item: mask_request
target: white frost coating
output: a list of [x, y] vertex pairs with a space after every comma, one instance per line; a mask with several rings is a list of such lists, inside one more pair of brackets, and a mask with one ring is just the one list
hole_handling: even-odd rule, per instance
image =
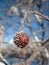
[[14, 44], [14, 42], [12, 38], [9, 43], [12, 44]]
[[35, 14], [35, 16], [38, 22], [41, 24], [42, 20], [39, 15]]
[[3, 26], [0, 26], [0, 44], [1, 44], [3, 40], [4, 28]]
[[0, 62], [0, 65], [6, 65], [2, 62]]
[[[4, 58], [0, 52], [0, 58], [8, 65], [10, 65]], [[4, 62], [3, 64], [5, 65]], [[1, 64], [0, 63], [0, 65], [1, 65]]]
[[47, 49], [45, 47], [44, 52], [46, 57], [49, 58], [49, 53]]
[[12, 6], [10, 10], [16, 15], [18, 15], [18, 8], [14, 6]]

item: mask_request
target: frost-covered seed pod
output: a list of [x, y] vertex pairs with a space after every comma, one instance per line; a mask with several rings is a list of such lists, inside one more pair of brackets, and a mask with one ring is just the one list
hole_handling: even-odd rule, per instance
[[14, 38], [14, 42], [18, 47], [22, 48], [26, 46], [29, 42], [29, 37], [26, 33], [22, 32], [19, 33], [18, 32]]

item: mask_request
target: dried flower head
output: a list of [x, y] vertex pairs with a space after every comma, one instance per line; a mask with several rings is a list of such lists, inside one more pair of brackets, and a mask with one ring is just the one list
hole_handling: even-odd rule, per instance
[[19, 33], [18, 32], [14, 38], [14, 42], [18, 47], [22, 48], [26, 46], [29, 42], [29, 37], [26, 33], [22, 32]]

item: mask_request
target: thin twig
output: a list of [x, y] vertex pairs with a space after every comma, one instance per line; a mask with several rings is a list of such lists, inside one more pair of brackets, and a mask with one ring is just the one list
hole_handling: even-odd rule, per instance
[[29, 11], [30, 14], [36, 14], [40, 16], [41, 16], [41, 18], [46, 20], [49, 21], [49, 18], [48, 17], [44, 15], [39, 12], [35, 11]]
[[49, 38], [47, 39], [45, 39], [47, 40], [43, 42], [44, 46], [38, 48], [36, 52], [30, 56], [30, 58], [25, 62], [30, 65], [32, 62], [33, 60], [34, 62], [34, 60], [40, 53], [46, 45], [45, 43], [49, 42]]

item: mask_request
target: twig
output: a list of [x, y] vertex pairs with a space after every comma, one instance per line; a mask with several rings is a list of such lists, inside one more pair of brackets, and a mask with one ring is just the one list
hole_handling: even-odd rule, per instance
[[48, 39], [45, 39], [47, 40], [42, 43], [46, 45], [43, 46], [38, 48], [36, 52], [30, 56], [30, 58], [25, 62], [14, 63], [13, 65], [30, 65], [34, 60], [40, 53], [47, 44], [44, 43], [47, 43], [49, 41], [49, 37]]
[[42, 50], [46, 45], [45, 43], [49, 42], [49, 38], [47, 39], [45, 39], [47, 40], [43, 42], [44, 46], [38, 48], [36, 52], [30, 56], [30, 58], [25, 62], [30, 65], [32, 62], [32, 60], [33, 62], [35, 58], [39, 55]]
[[36, 14], [40, 16], [41, 16], [42, 19], [47, 19], [45, 20], [49, 21], [49, 18], [48, 17], [44, 15], [39, 12], [35, 11], [29, 11], [29, 14]]
[[49, 21], [49, 18], [48, 17], [44, 15], [39, 12], [35, 11], [27, 11], [29, 12], [24, 11], [23, 13], [25, 13], [25, 15], [21, 25], [21, 29], [24, 28], [24, 24], [26, 20], [28, 17], [28, 15], [32, 14], [36, 14], [40, 16], [41, 18], [46, 20]]
[[0, 52], [0, 57], [1, 59], [5, 64], [10, 65], [4, 58]]

